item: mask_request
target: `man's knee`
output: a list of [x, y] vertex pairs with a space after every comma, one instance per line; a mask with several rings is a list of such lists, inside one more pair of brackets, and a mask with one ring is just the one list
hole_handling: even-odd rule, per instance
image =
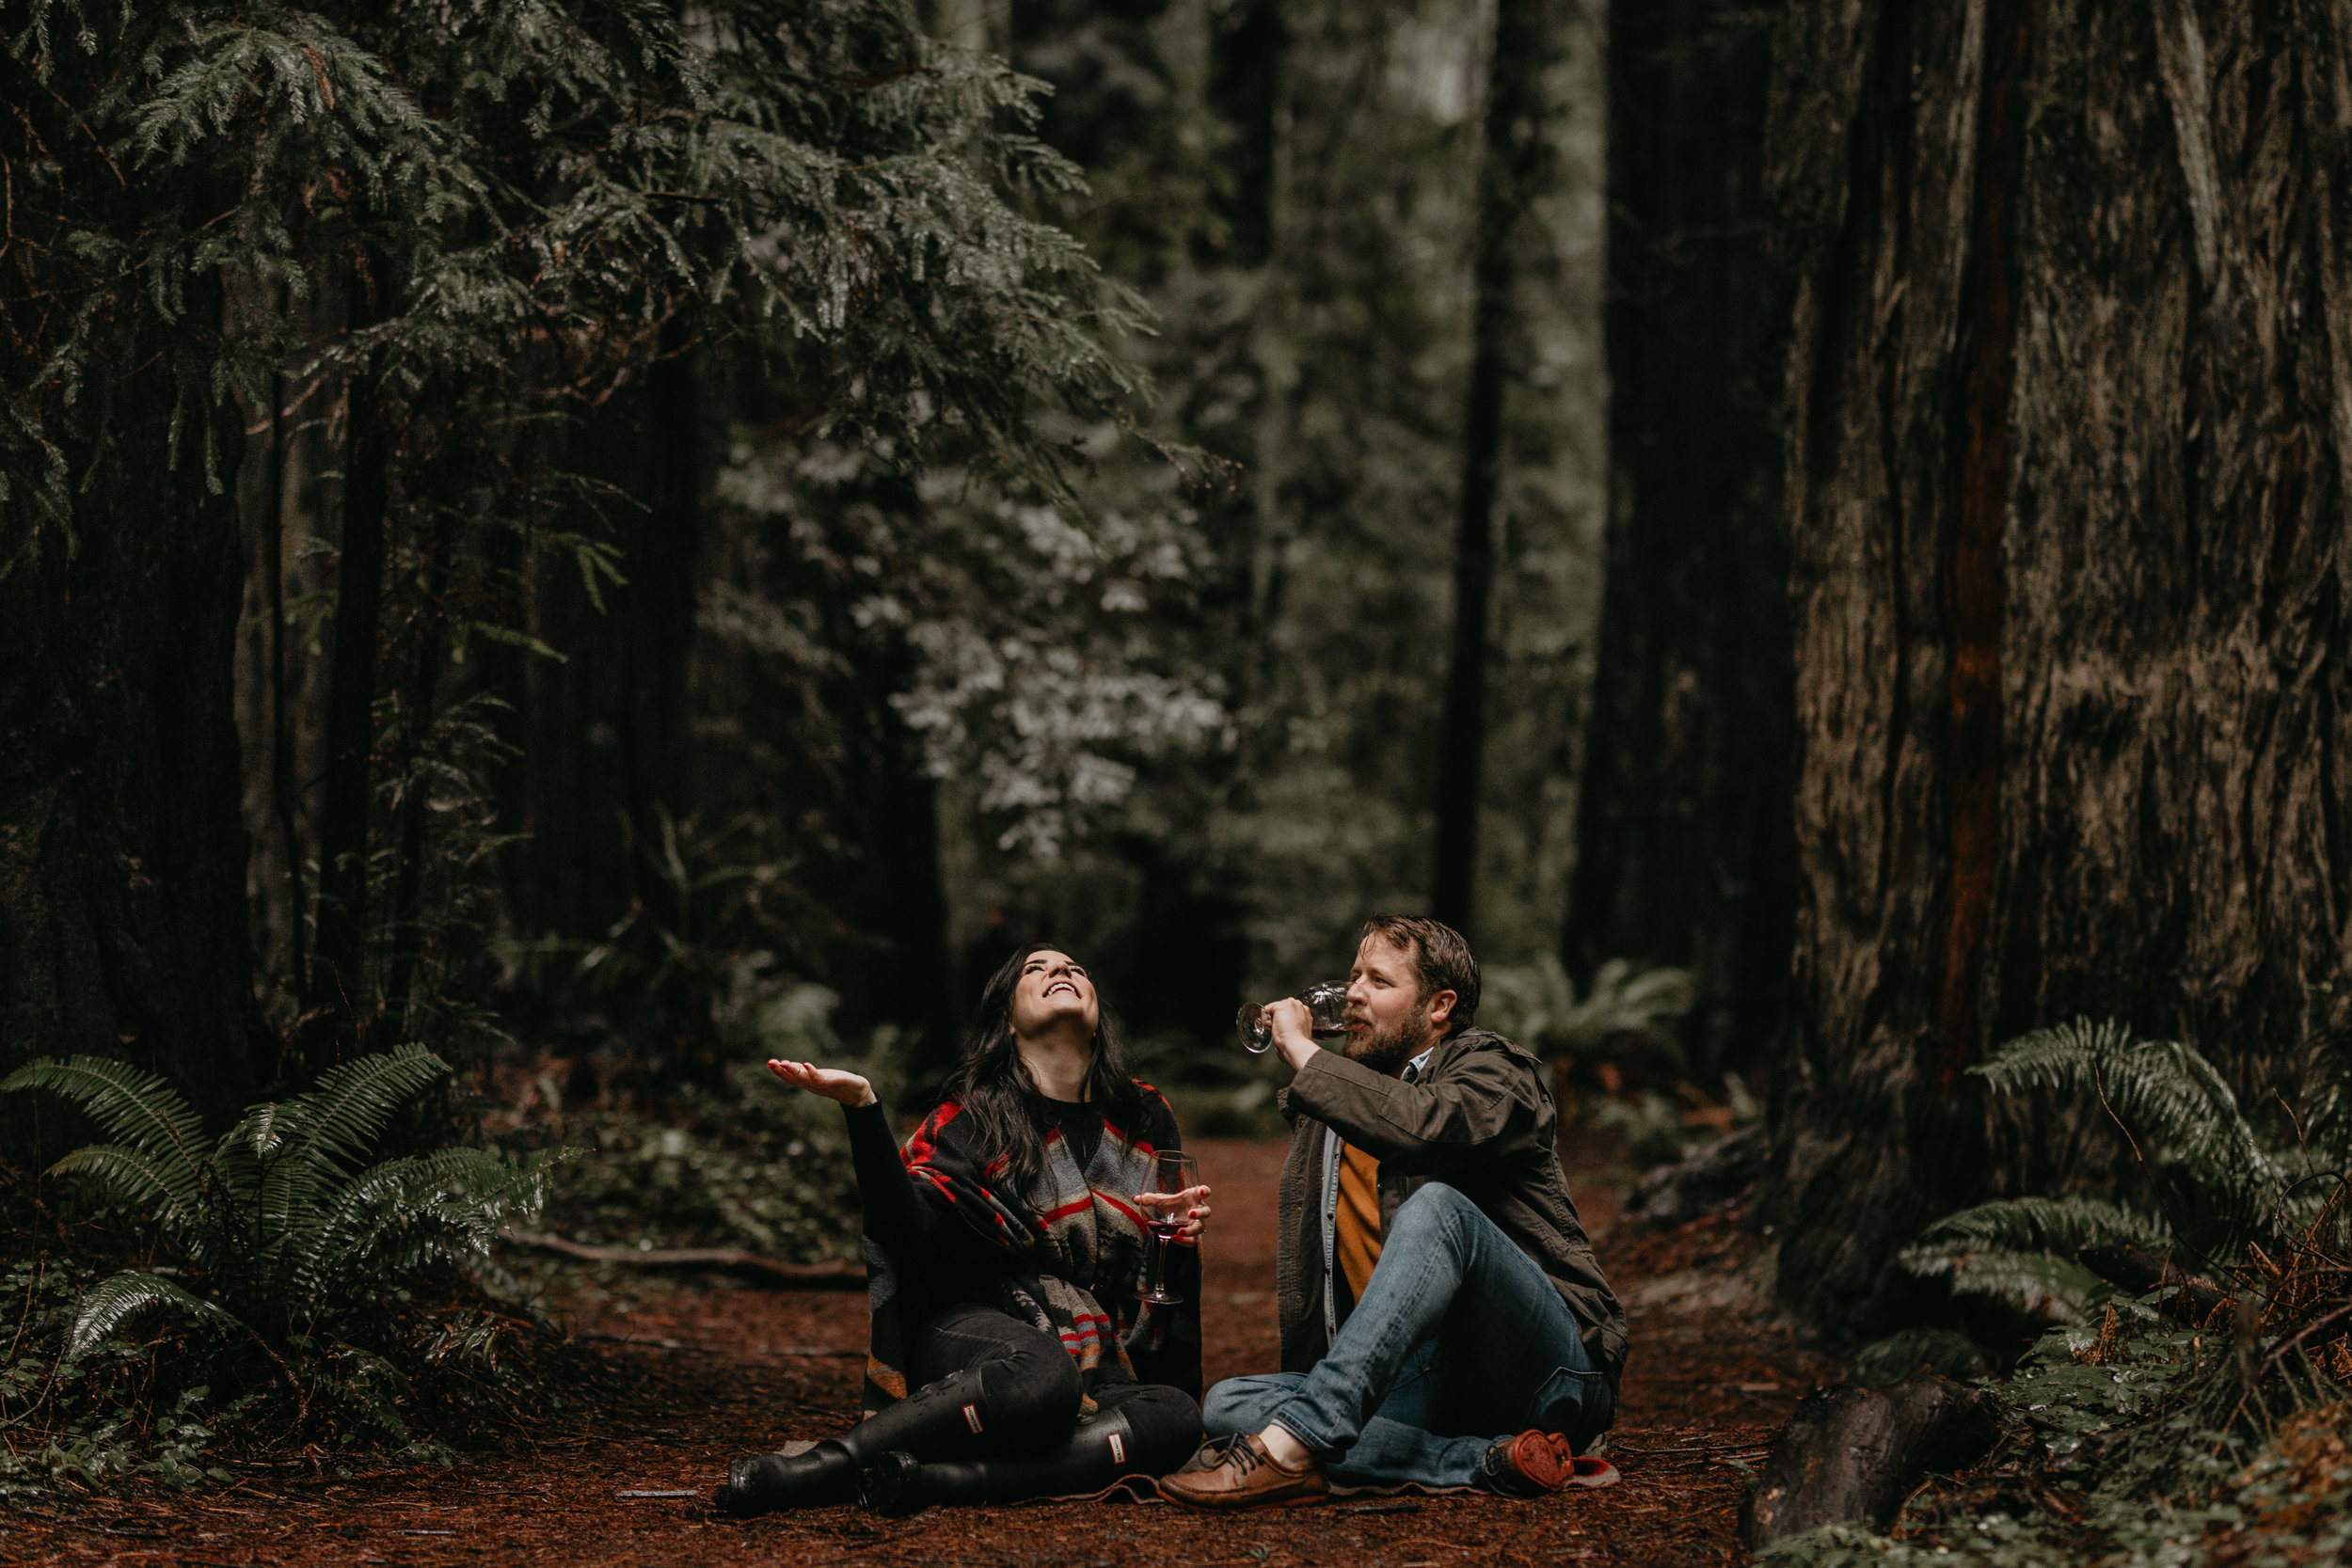
[[1261, 1431], [1273, 1411], [1295, 1391], [1299, 1379], [1289, 1374], [1268, 1374], [1236, 1377], [1220, 1381], [1210, 1388], [1201, 1407], [1201, 1424], [1211, 1438]]
[[1469, 1220], [1485, 1218], [1480, 1209], [1457, 1189], [1439, 1181], [1428, 1181], [1417, 1189], [1399, 1207], [1391, 1222], [1384, 1252], [1401, 1236], [1415, 1232], [1454, 1230]]

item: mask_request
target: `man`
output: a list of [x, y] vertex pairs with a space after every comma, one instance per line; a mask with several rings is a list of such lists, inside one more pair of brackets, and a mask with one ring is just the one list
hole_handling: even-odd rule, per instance
[[1161, 1487], [1174, 1500], [1204, 1508], [1248, 1507], [1323, 1494], [1330, 1484], [1476, 1486], [1521, 1497], [1560, 1488], [1573, 1472], [1572, 1460], [1611, 1426], [1628, 1340], [1623, 1312], [1602, 1275], [1567, 1192], [1554, 1149], [1555, 1111], [1538, 1061], [1500, 1036], [1470, 1027], [1479, 999], [1479, 968], [1460, 934], [1433, 920], [1388, 916], [1367, 924], [1349, 981], [1344, 1054], [1317, 1048], [1305, 1005], [1292, 999], [1268, 1008], [1276, 1047], [1295, 1074], [1280, 1101], [1295, 1133], [1279, 1187], [1281, 1373], [1229, 1379], [1210, 1389], [1202, 1417], [1213, 1442]]

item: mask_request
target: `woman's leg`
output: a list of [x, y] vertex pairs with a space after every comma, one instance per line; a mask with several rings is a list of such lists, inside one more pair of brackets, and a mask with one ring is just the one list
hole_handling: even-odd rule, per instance
[[970, 1305], [947, 1307], [928, 1320], [914, 1338], [911, 1370], [923, 1382], [911, 1395], [861, 1423], [840, 1440], [863, 1463], [894, 1451], [907, 1451], [923, 1460], [943, 1460], [1045, 1448], [1065, 1438], [1084, 1402], [1083, 1383], [1076, 1364], [1054, 1336], [993, 1307]]
[[1158, 1475], [1173, 1469], [1193, 1452], [1201, 1439], [1200, 1412], [1187, 1394], [1164, 1385], [1108, 1385], [1096, 1391], [1097, 1413], [1081, 1418], [1057, 1450], [1034, 1457], [924, 1463], [906, 1453], [893, 1453], [866, 1468], [861, 1483], [861, 1497], [875, 1512], [905, 1515], [937, 1504], [1001, 1502], [1096, 1493], [1126, 1474]]
[[1054, 1338], [994, 1308], [958, 1305], [933, 1315], [914, 1336], [911, 1371], [927, 1380], [908, 1396], [849, 1431], [799, 1455], [768, 1454], [736, 1462], [714, 1501], [724, 1511], [739, 1514], [848, 1501], [855, 1496], [859, 1471], [888, 1454], [906, 1451], [919, 1460], [949, 1460], [985, 1453], [1035, 1451], [1062, 1442], [1079, 1411], [1084, 1390], [1075, 1364]]

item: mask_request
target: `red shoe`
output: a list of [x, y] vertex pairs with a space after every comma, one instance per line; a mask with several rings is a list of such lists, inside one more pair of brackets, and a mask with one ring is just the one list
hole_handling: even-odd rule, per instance
[[1574, 1474], [1574, 1458], [1569, 1440], [1564, 1435], [1531, 1430], [1498, 1439], [1488, 1449], [1482, 1465], [1482, 1479], [1488, 1488], [1506, 1497], [1532, 1497], [1561, 1491]]

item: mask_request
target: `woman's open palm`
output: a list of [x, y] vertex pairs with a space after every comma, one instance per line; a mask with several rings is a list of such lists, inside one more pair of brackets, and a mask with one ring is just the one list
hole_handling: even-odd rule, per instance
[[812, 1063], [771, 1058], [767, 1065], [771, 1072], [787, 1085], [809, 1091], [846, 1106], [855, 1107], [877, 1103], [877, 1099], [867, 1080], [855, 1073], [818, 1066]]

